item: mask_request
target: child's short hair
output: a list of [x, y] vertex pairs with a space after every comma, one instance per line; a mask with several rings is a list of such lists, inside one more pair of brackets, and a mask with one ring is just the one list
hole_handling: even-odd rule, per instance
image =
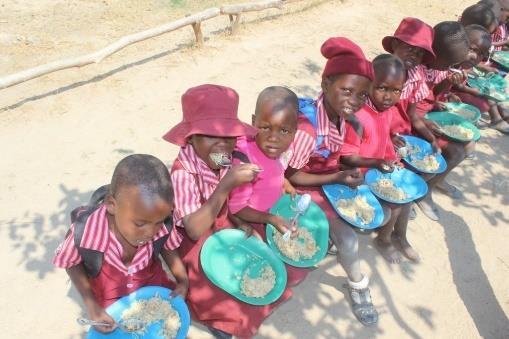
[[131, 186], [136, 186], [138, 189], [149, 197], [158, 197], [170, 203], [173, 199], [173, 191], [169, 171], [162, 161], [152, 155], [144, 154], [134, 154], [126, 157], [119, 162], [115, 168], [111, 181], [110, 188], [110, 195], [115, 196], [122, 187]]
[[406, 70], [404, 65], [400, 58], [394, 55], [390, 54], [381, 54], [374, 58], [372, 62], [375, 74], [375, 78], [378, 79], [385, 76], [389, 74], [402, 74], [406, 76]]
[[464, 50], [465, 54], [468, 53], [469, 47], [469, 41], [468, 37], [464, 28], [460, 23], [453, 21], [445, 21], [438, 24], [433, 28], [434, 30], [433, 49], [438, 57], [447, 57], [447, 55], [454, 51], [460, 50]]
[[463, 26], [466, 26], [474, 24], [479, 25], [487, 29], [489, 29], [497, 19], [494, 12], [493, 12], [488, 4], [480, 2], [480, 3], [467, 7], [463, 12], [461, 16], [461, 21], [460, 21]]
[[471, 32], [477, 32], [480, 34], [479, 36], [483, 45], [487, 46], [488, 49], [491, 45], [492, 41], [491, 40], [491, 35], [487, 29], [480, 25], [473, 24], [465, 27], [465, 31], [466, 31], [468, 36]]
[[257, 114], [261, 108], [262, 104], [268, 101], [273, 105], [274, 111], [278, 111], [284, 108], [291, 107], [297, 114], [299, 105], [297, 95], [291, 90], [285, 87], [281, 86], [270, 86], [261, 91], [257, 98], [256, 105], [255, 114]]

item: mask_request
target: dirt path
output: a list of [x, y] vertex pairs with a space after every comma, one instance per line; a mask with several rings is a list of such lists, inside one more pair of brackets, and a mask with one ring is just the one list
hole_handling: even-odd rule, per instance
[[[371, 58], [381, 51], [381, 37], [393, 32], [401, 17], [415, 15], [432, 24], [455, 17], [466, 4], [462, 0], [428, 1], [416, 8], [417, 1], [404, 0], [382, 1], [350, 1], [324, 1], [303, 11], [279, 17], [276, 10], [270, 12], [271, 18], [244, 25], [236, 37], [224, 35], [226, 18], [220, 18], [205, 25], [207, 39], [205, 47], [199, 50], [191, 47], [192, 30], [168, 35], [127, 49], [98, 65], [55, 73], [0, 92], [0, 143], [2, 152], [0, 209], [0, 259], [4, 271], [0, 286], [3, 303], [0, 313], [0, 323], [5, 338], [28, 338], [37, 333], [38, 338], [79, 338], [83, 333], [74, 320], [82, 312], [77, 297], [63, 271], [54, 269], [49, 262], [68, 226], [70, 210], [87, 199], [93, 189], [108, 181], [113, 167], [124, 155], [134, 152], [151, 153], [168, 162], [176, 156], [177, 149], [161, 140], [160, 136], [180, 119], [180, 96], [188, 87], [207, 82], [233, 86], [241, 95], [241, 117], [249, 122], [257, 93], [267, 85], [281, 84], [289, 86], [301, 95], [314, 95], [319, 88], [320, 73], [324, 62], [318, 47], [330, 35], [345, 35], [360, 43]], [[378, 327], [364, 329], [351, 315], [344, 291], [345, 273], [328, 257], [295, 292], [295, 297], [265, 322], [260, 331], [259, 338], [397, 338], [509, 338], [509, 263], [508, 238], [509, 170], [507, 138], [486, 129], [478, 146], [477, 160], [465, 163], [451, 175], [451, 180], [467, 193], [464, 201], [453, 201], [442, 195], [436, 195], [442, 217], [440, 223], [430, 222], [421, 215], [410, 224], [409, 237], [424, 259], [421, 264], [388, 265], [376, 254], [369, 236], [362, 236], [360, 247], [364, 270], [371, 275], [373, 298], [381, 314]], [[22, 36], [65, 37], [66, 43], [51, 45], [45, 37], [39, 43], [49, 48], [12, 47], [13, 42], [0, 40], [7, 53], [1, 56], [0, 75], [63, 56], [74, 55], [100, 47], [115, 37], [164, 22], [168, 17], [155, 7], [143, 15], [139, 8], [129, 6], [136, 2], [84, 0], [78, 2], [41, 0], [31, 9], [12, 0], [0, 8], [10, 10], [8, 20], [15, 20], [17, 12], [24, 21], [16, 23]], [[90, 14], [105, 3], [118, 15], [110, 17]], [[193, 327], [190, 338], [208, 338], [207, 334], [198, 327]], [[65, 18], [54, 4], [75, 7]]]

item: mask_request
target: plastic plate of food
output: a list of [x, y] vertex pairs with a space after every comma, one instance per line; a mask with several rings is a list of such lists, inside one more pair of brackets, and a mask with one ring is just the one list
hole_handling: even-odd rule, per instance
[[383, 173], [377, 169], [371, 169], [366, 172], [365, 177], [365, 181], [374, 195], [381, 199], [391, 203], [402, 204], [407, 203], [420, 198], [427, 194], [428, 187], [425, 181], [418, 174], [406, 169], [397, 167], [390, 173]]
[[440, 127], [444, 135], [450, 139], [461, 142], [468, 142], [473, 140], [476, 141], [480, 139], [481, 135], [479, 129], [470, 122], [463, 118], [455, 114], [448, 112], [430, 112], [425, 115], [426, 119], [436, 122]]
[[180, 296], [170, 297], [172, 290], [159, 286], [145, 286], [128, 295], [121, 298], [109, 306], [106, 311], [115, 321], [123, 323], [131, 321], [143, 324], [143, 327], [134, 332], [126, 332], [119, 328], [107, 334], [100, 333], [94, 327], [90, 327], [87, 337], [88, 339], [133, 338], [147, 338], [160, 339], [171, 338], [182, 339], [186, 338], [190, 324], [190, 316], [188, 308], [184, 300]]
[[[327, 252], [329, 235], [329, 225], [325, 214], [321, 208], [315, 203], [310, 201], [306, 210], [297, 218], [296, 223], [298, 230], [298, 236], [294, 238], [288, 238], [283, 235], [272, 225], [268, 224], [266, 228], [266, 236], [268, 245], [281, 260], [290, 265], [298, 267], [310, 267], [315, 265], [321, 261], [325, 256]], [[272, 214], [278, 215], [290, 221], [296, 216], [297, 212], [298, 203], [303, 196], [297, 196], [293, 201], [288, 194], [280, 198], [270, 210]]]
[[246, 233], [237, 229], [226, 229], [215, 233], [208, 238], [203, 245], [200, 254], [201, 265], [207, 277], [212, 283], [243, 302], [254, 305], [267, 305], [279, 299], [285, 289], [287, 281], [287, 272], [283, 263], [264, 242], [254, 236], [246, 237]]
[[449, 102], [445, 104], [448, 112], [450, 112], [460, 116], [473, 123], [477, 123], [481, 117], [481, 113], [479, 109], [472, 105], [464, 103], [458, 102]]
[[353, 226], [363, 229], [374, 229], [380, 226], [384, 219], [384, 215], [382, 207], [380, 203], [370, 190], [367, 185], [361, 185], [354, 189], [344, 185], [335, 184], [321, 186], [327, 198], [338, 214], [342, 218]]
[[405, 147], [398, 150], [404, 161], [412, 168], [423, 173], [436, 174], [444, 172], [447, 168], [447, 164], [446, 161], [442, 155], [434, 152], [430, 143], [420, 138], [414, 136], [406, 135], [401, 137], [405, 140]]

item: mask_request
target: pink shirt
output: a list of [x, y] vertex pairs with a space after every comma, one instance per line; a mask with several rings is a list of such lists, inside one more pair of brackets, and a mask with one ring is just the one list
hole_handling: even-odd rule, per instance
[[[288, 165], [288, 160], [292, 153], [292, 149], [288, 150], [281, 155], [279, 159], [272, 159], [267, 157], [260, 149], [257, 145], [254, 139], [247, 139], [244, 137], [237, 140], [237, 150], [247, 155], [251, 163], [258, 165], [263, 171], [259, 173], [255, 181], [238, 187], [231, 192], [229, 202], [229, 209], [234, 214], [238, 212], [245, 207], [250, 207], [256, 210], [265, 212], [268, 211], [281, 196], [284, 178], [284, 173]], [[233, 161], [239, 163], [239, 160]]]
[[301, 126], [310, 124], [306, 121], [300, 123], [292, 146], [294, 151], [289, 161], [289, 167], [297, 169], [301, 169], [308, 163], [316, 148], [316, 137], [320, 136], [324, 139], [320, 147], [336, 153], [341, 147], [343, 143], [346, 130], [346, 125], [344, 120], [340, 118], [339, 130], [329, 119], [323, 101], [323, 94], [322, 92], [316, 100], [317, 118], [317, 126], [314, 135], [312, 135]]
[[[161, 229], [150, 242], [138, 247], [131, 263], [127, 267], [122, 261], [123, 250], [122, 246], [114, 234], [109, 228], [106, 213], [106, 206], [103, 205], [90, 215], [87, 221], [81, 242], [80, 247], [98, 251], [104, 253], [104, 259], [118, 270], [126, 275], [134, 274], [146, 268], [150, 262], [153, 251], [153, 247], [152, 242], [170, 233], [164, 225]], [[73, 224], [69, 235], [59, 246], [55, 252], [55, 256], [52, 261], [55, 266], [62, 268], [69, 268], [78, 265], [83, 261], [74, 242], [74, 224]], [[171, 250], [177, 248], [180, 243], [179, 237], [175, 237], [174, 231], [170, 235], [164, 245], [164, 249]]]
[[400, 95], [400, 100], [408, 100], [409, 103], [416, 103], [428, 97], [429, 93], [429, 88], [426, 83], [425, 65], [418, 65], [414, 67], [407, 71], [407, 79], [404, 85], [401, 96]]
[[368, 99], [368, 103], [364, 105], [362, 109], [355, 113], [356, 116], [363, 128], [362, 138], [360, 137], [352, 126], [347, 123], [345, 141], [340, 152], [341, 156], [355, 155], [356, 154], [362, 157], [368, 158], [390, 160], [396, 159], [394, 148], [390, 136], [390, 127], [393, 114], [398, 114], [396, 106], [394, 106], [383, 112], [379, 112]]
[[[507, 32], [506, 25], [504, 24], [500, 24], [497, 28], [491, 35], [492, 43], [500, 42], [505, 40], [507, 37]], [[497, 51], [501, 51], [503, 48], [503, 46], [494, 46], [494, 50]]]
[[182, 166], [179, 168], [173, 167], [170, 173], [174, 191], [174, 199], [175, 207], [173, 215], [174, 217], [174, 224], [178, 227], [183, 227], [182, 218], [196, 211], [201, 207], [202, 203], [210, 197], [225, 174], [228, 170], [220, 169], [219, 177], [196, 153], [192, 145], [188, 144], [180, 149], [177, 160]]

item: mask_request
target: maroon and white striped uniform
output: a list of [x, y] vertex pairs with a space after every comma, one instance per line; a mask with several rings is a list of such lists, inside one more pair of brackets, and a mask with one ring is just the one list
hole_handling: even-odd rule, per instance
[[[125, 275], [135, 274], [148, 266], [151, 262], [153, 249], [152, 242], [170, 233], [167, 228], [163, 226], [150, 242], [138, 247], [131, 263], [127, 267], [122, 261], [123, 250], [122, 246], [114, 234], [109, 228], [106, 212], [106, 206], [103, 205], [90, 215], [86, 223], [80, 247], [98, 251], [104, 253], [104, 260]], [[78, 265], [83, 261], [74, 242], [74, 225], [71, 225], [71, 232], [55, 251], [55, 256], [52, 261], [55, 266], [62, 268], [69, 268]], [[178, 247], [180, 243], [180, 238], [175, 236], [172, 231], [164, 245], [164, 249], [172, 250]]]

